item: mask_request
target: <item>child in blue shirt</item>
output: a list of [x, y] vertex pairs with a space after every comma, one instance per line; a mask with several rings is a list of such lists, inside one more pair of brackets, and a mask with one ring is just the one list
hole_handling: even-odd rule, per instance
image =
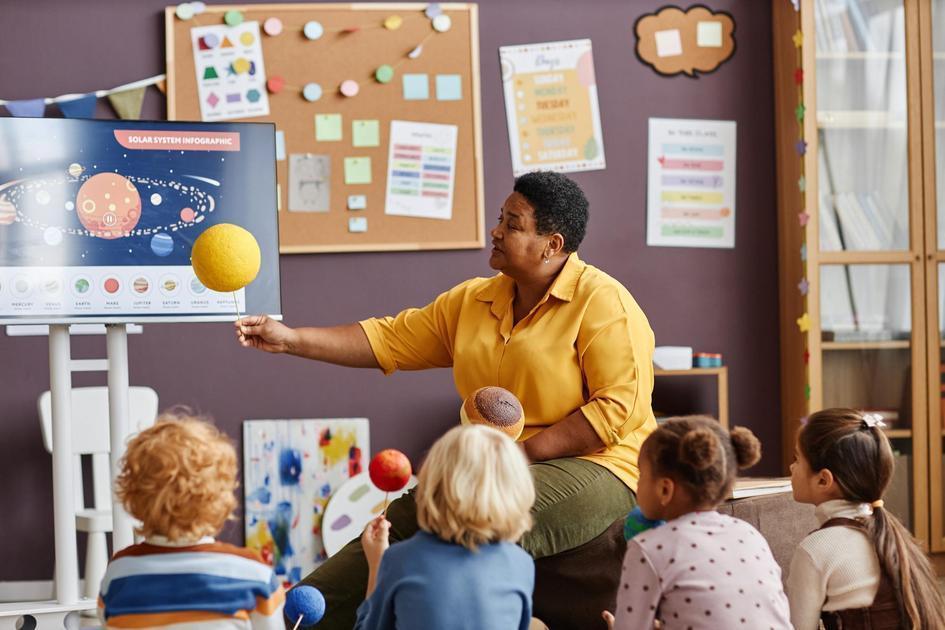
[[512, 440], [500, 432], [479, 424], [455, 427], [434, 444], [420, 470], [416, 498], [420, 531], [409, 539], [388, 548], [389, 522], [381, 515], [369, 524], [361, 538], [370, 569], [366, 599], [358, 609], [356, 630], [415, 630], [426, 627], [441, 630], [527, 630], [531, 617], [531, 601], [534, 584], [534, 563], [530, 556], [514, 543], [531, 527], [530, 510], [536, 496], [525, 457]]

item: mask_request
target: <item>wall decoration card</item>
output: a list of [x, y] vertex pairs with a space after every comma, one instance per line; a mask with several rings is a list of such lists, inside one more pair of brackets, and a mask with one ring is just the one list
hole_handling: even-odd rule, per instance
[[385, 212], [388, 214], [450, 220], [452, 213], [453, 190], [456, 156], [457, 127], [453, 125], [443, 125], [411, 122], [395, 120], [391, 122]]
[[190, 32], [200, 107], [201, 121], [215, 121], [250, 118], [269, 115], [269, 106], [266, 85], [266, 77], [258, 22], [243, 22], [237, 26], [215, 25], [195, 27]]
[[247, 420], [243, 424], [243, 451], [244, 521], [246, 545], [258, 551], [283, 582], [290, 585], [301, 579], [327, 558], [321, 535], [325, 508], [334, 491], [350, 478], [366, 470], [370, 454], [368, 419]]
[[735, 248], [736, 122], [730, 121], [650, 118], [649, 123], [647, 213], [647, 244], [653, 246]]
[[536, 170], [571, 172], [604, 169], [606, 165], [594, 69], [591, 39], [500, 47], [500, 58], [514, 176]]
[[[198, 119], [220, 110], [236, 117], [237, 107], [248, 107], [244, 93], [242, 102], [226, 102], [227, 94], [217, 88], [227, 81], [258, 81], [262, 97], [255, 105], [269, 107], [263, 119], [276, 123], [276, 169], [281, 253], [482, 248], [485, 243], [480, 105], [478, 7], [470, 3], [327, 3], [211, 5], [194, 18], [180, 19], [172, 6], [165, 9], [168, 119]], [[240, 34], [248, 28], [259, 37], [247, 48]], [[222, 47], [224, 35], [240, 53], [227, 53]], [[397, 153], [405, 155], [395, 170], [391, 161]], [[211, 107], [210, 91], [221, 100]], [[393, 151], [395, 145], [420, 152]]]

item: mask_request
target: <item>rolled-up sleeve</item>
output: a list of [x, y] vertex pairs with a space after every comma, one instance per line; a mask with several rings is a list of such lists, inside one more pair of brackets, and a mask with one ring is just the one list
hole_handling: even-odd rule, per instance
[[419, 370], [440, 367], [451, 367], [453, 360], [453, 348], [456, 324], [462, 304], [465, 283], [440, 295], [425, 307], [407, 309], [392, 317], [372, 318], [359, 322], [366, 335], [379, 365], [386, 375], [398, 370]]
[[641, 427], [649, 416], [652, 388], [652, 333], [647, 325], [645, 330], [635, 330], [629, 309], [614, 289], [601, 289], [589, 302], [577, 341], [580, 363], [588, 393], [588, 402], [580, 409], [607, 448], [620, 443], [633, 431]]

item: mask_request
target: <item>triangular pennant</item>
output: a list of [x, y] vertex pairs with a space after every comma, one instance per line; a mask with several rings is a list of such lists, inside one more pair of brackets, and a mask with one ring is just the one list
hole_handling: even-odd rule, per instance
[[147, 88], [143, 86], [141, 87], [108, 95], [108, 100], [112, 107], [121, 119], [125, 119], [136, 120], [140, 118], [141, 110], [144, 96]]
[[75, 99], [57, 102], [58, 107], [67, 118], [93, 118], [97, 100], [95, 93], [90, 93]]
[[226, 48], [233, 47], [233, 45], [229, 38], [226, 36], [224, 36], [221, 46], [221, 48]]
[[155, 87], [163, 94], [166, 94], [166, 79], [162, 79], [155, 83]]
[[204, 72], [203, 79], [206, 80], [211, 79], [215, 79], [219, 78], [217, 72], [213, 66], [208, 66]]
[[43, 98], [24, 100], [8, 101], [5, 105], [9, 112], [16, 117], [43, 117], [45, 109], [45, 102]]

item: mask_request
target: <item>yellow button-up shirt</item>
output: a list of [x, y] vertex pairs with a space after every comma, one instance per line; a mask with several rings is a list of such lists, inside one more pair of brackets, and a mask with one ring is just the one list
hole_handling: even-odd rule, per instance
[[514, 280], [501, 273], [493, 277], [470, 279], [442, 294], [426, 307], [408, 309], [393, 317], [370, 319], [360, 322], [383, 372], [452, 366], [457, 392], [464, 399], [481, 386], [500, 386], [516, 394], [525, 410], [525, 430], [520, 439], [526, 439], [580, 409], [605, 445], [602, 450], [582, 457], [609, 469], [634, 491], [639, 475], [637, 462], [640, 446], [656, 425], [652, 409], [654, 335], [643, 312], [624, 286], [600, 270], [583, 262], [573, 252], [544, 297], [526, 317], [513, 325]]

